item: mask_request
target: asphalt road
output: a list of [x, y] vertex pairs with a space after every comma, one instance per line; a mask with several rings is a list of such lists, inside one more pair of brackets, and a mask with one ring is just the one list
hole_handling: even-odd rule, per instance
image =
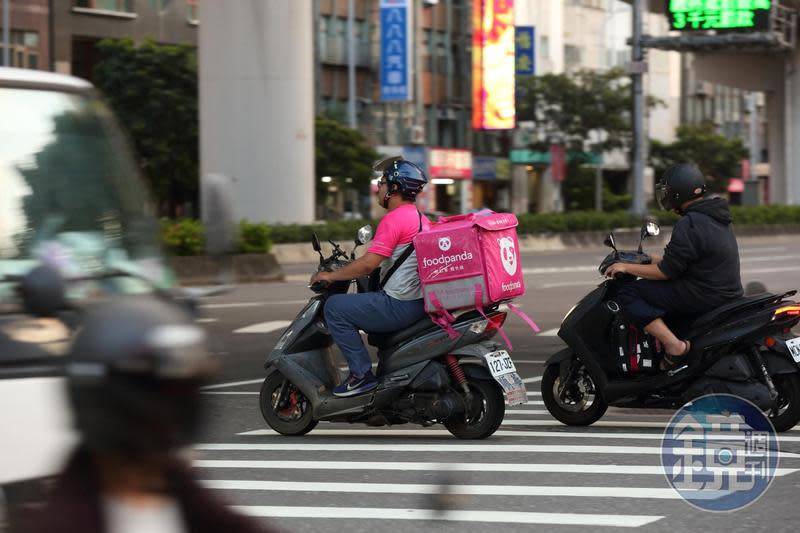
[[[583, 531], [641, 527], [653, 531], [795, 531], [800, 512], [796, 504], [800, 481], [800, 427], [781, 437], [780, 473], [762, 498], [745, 509], [731, 513], [709, 513], [692, 508], [669, 487], [660, 465], [660, 438], [670, 412], [610, 409], [602, 420], [589, 428], [569, 428], [552, 419], [542, 404], [538, 383], [545, 360], [564, 345], [554, 333], [566, 311], [601, 280], [596, 268], [606, 251], [599, 248], [565, 252], [523, 255], [527, 293], [518, 303], [542, 327], [538, 336], [511, 314], [505, 326], [514, 346], [513, 359], [528, 388], [528, 404], [507, 409], [506, 418], [496, 436], [481, 442], [456, 441], [443, 429], [408, 425], [385, 428], [323, 423], [303, 438], [281, 437], [267, 428], [258, 409], [258, 387], [264, 375], [263, 359], [310, 295], [305, 283], [314, 265], [288, 266], [289, 282], [242, 286], [227, 294], [204, 301], [202, 322], [209, 332], [213, 348], [226, 363], [216, 383], [204, 392], [209, 418], [196, 451], [197, 474], [231, 503], [284, 531], [325, 531], [345, 528], [349, 531], [487, 531]], [[761, 281], [773, 292], [800, 288], [800, 235], [740, 240], [743, 282]]]

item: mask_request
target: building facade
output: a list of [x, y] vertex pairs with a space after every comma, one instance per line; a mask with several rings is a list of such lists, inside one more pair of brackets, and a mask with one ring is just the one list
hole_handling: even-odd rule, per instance
[[[50, 70], [51, 47], [50, 34], [50, 15], [49, 0], [10, 0], [9, 8], [10, 34], [10, 61], [8, 66], [41, 70]], [[0, 40], [0, 66], [3, 66], [3, 44]], [[2, 20], [0, 16], [0, 35], [2, 35]]]

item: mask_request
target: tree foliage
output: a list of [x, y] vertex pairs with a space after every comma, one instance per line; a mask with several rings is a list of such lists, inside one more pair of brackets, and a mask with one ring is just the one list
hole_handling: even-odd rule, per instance
[[319, 177], [330, 176], [340, 185], [344, 188], [354, 188], [362, 191], [366, 189], [372, 177], [372, 165], [379, 155], [368, 143], [360, 132], [350, 128], [337, 121], [323, 117], [317, 117], [315, 121], [315, 155], [316, 173], [318, 177], [316, 182], [318, 195], [324, 195], [326, 191], [325, 185], [320, 182]]
[[729, 179], [738, 175], [742, 158], [748, 158], [748, 151], [740, 138], [729, 138], [718, 133], [713, 122], [708, 121], [697, 124], [683, 124], [676, 129], [676, 140], [671, 143], [663, 143], [655, 140], [651, 141], [650, 159], [657, 176], [661, 176], [668, 166], [676, 163], [689, 162], [696, 164], [707, 177], [709, 188], [715, 192], [721, 192], [725, 190]]
[[535, 129], [534, 138], [531, 147], [536, 150], [547, 150], [551, 144], [564, 144], [568, 150], [579, 152], [601, 152], [629, 146], [631, 136], [630, 114], [631, 102], [630, 82], [620, 69], [612, 69], [603, 72], [583, 70], [573, 74], [548, 74], [522, 79], [518, 91], [518, 121], [533, 121]]
[[96, 45], [103, 58], [96, 66], [94, 74], [96, 84], [106, 96], [115, 112], [130, 135], [139, 158], [140, 165], [158, 202], [162, 214], [173, 216], [180, 214], [181, 205], [190, 204], [196, 210], [198, 193], [198, 111], [196, 50], [188, 45], [161, 45], [149, 40], [137, 47], [131, 39], [104, 40]]

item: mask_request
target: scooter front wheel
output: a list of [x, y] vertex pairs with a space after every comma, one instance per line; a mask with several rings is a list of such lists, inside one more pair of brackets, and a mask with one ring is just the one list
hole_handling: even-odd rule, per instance
[[[303, 435], [309, 432], [318, 424], [318, 420], [314, 420], [310, 401], [305, 397], [301, 391], [278, 371], [273, 371], [264, 381], [261, 387], [259, 401], [263, 418], [272, 429], [284, 435], [295, 436]], [[282, 392], [286, 400], [283, 406], [279, 405]]]
[[593, 382], [587, 372], [576, 372], [574, 378], [568, 383], [561, 384], [561, 380], [559, 364], [551, 364], [545, 368], [541, 383], [542, 399], [547, 409], [554, 418], [567, 425], [574, 426], [588, 426], [601, 418], [605, 413], [608, 407], [606, 403], [597, 393]]

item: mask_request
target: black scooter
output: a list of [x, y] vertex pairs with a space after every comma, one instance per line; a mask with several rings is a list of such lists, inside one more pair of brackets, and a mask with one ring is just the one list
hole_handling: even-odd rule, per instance
[[[743, 297], [699, 317], [689, 323], [668, 323], [678, 337], [692, 341], [686, 364], [665, 372], [658, 369], [664, 351], [657, 340], [626, 323], [622, 317], [616, 296], [623, 285], [637, 279], [629, 274], [602, 282], [565, 316], [558, 334], [569, 346], [548, 359], [541, 384], [543, 401], [549, 412], [559, 421], [572, 426], [590, 425], [602, 417], [608, 406], [635, 408], [677, 408], [698, 397], [713, 393], [729, 393], [749, 400], [767, 413], [777, 431], [786, 431], [800, 422], [800, 339], [791, 334], [791, 329], [800, 322], [800, 304], [786, 299], [797, 293], [793, 291], [778, 295], [767, 293]], [[652, 259], [641, 250], [644, 237], [660, 233], [657, 224], [649, 223], [642, 230], [638, 251], [618, 251], [611, 233], [604, 243], [614, 249], [599, 266], [602, 275], [612, 263], [649, 264]]]
[[[378, 348], [379, 362], [376, 373], [380, 384], [373, 392], [351, 397], [336, 397], [331, 393], [342, 377], [335, 364], [332, 348], [333, 342], [326, 326], [323, 310], [328, 296], [348, 292], [352, 281], [316, 284], [309, 287], [316, 293], [288, 327], [266, 359], [265, 366], [268, 374], [261, 387], [260, 404], [263, 417], [271, 428], [284, 435], [302, 435], [310, 431], [321, 421], [363, 423], [373, 426], [414, 423], [426, 426], [441, 423], [456, 437], [464, 439], [481, 439], [492, 435], [502, 423], [505, 411], [504, 392], [510, 405], [526, 401], [525, 386], [516, 372], [510, 355], [491, 340], [505, 320], [507, 314], [496, 306], [485, 309], [486, 319], [476, 311], [461, 313], [453, 326], [459, 337], [453, 339], [427, 317], [404, 330], [387, 334], [369, 333], [368, 342]], [[318, 239], [314, 234], [311, 243], [320, 256], [318, 271], [334, 271], [355, 259], [354, 250], [349, 256], [334, 242], [331, 257], [323, 257]], [[371, 227], [366, 226], [359, 231], [356, 247], [371, 239]], [[358, 279], [358, 292], [366, 291], [366, 284]]]

